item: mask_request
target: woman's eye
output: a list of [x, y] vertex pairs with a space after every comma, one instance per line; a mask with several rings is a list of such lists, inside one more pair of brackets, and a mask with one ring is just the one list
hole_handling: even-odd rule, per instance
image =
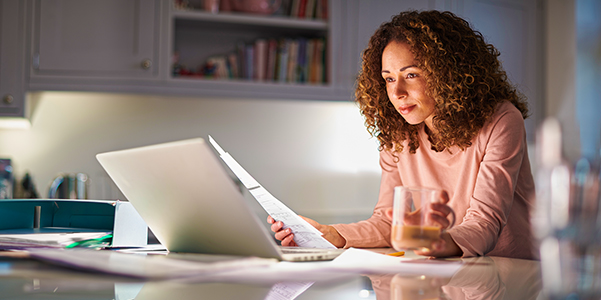
[[408, 75], [407, 73], [407, 78], [414, 78], [418, 76], [417, 74], [413, 73], [409, 73]]
[[384, 79], [386, 80], [384, 81], [389, 82], [393, 82], [394, 80], [394, 79], [389, 77]]

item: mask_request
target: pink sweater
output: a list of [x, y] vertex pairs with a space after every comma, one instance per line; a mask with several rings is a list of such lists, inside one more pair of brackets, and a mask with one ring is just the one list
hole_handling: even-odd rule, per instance
[[384, 151], [379, 155], [382, 172], [379, 199], [373, 214], [369, 219], [355, 223], [333, 225], [347, 241], [346, 247], [390, 247], [391, 221], [384, 214], [386, 209], [392, 207], [394, 187], [398, 185], [431, 187], [446, 190], [450, 198], [448, 205], [455, 211], [457, 220], [455, 226], [447, 231], [463, 252], [464, 257], [488, 255], [530, 259], [536, 259], [530, 227], [529, 216], [534, 200], [534, 184], [529, 163], [524, 122], [520, 112], [509, 101], [498, 105], [497, 111], [474, 139], [471, 146], [462, 151], [454, 146], [450, 151], [436, 152], [431, 150], [430, 143], [422, 125], [419, 133], [420, 145], [415, 154], [410, 154], [407, 147], [399, 156], [399, 161], [395, 162], [390, 152]]

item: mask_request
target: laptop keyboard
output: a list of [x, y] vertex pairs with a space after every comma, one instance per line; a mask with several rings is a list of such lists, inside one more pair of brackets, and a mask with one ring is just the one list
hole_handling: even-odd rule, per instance
[[310, 248], [294, 247], [292, 247], [280, 246], [280, 248], [284, 254], [307, 253], [320, 253], [333, 250], [333, 249]]

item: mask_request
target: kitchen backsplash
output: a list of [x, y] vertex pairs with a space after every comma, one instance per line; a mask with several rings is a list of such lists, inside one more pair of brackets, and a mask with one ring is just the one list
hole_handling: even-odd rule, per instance
[[327, 221], [350, 221], [370, 215], [378, 196], [379, 184], [378, 143], [366, 131], [358, 108], [353, 102], [243, 99], [164, 97], [136, 95], [62, 92], [46, 92], [39, 95], [39, 102], [31, 120], [33, 126], [26, 130], [12, 130], [0, 129], [0, 156], [12, 159], [15, 177], [21, 179], [28, 171], [41, 197], [48, 195], [50, 184], [60, 174], [86, 173], [89, 177], [87, 193], [89, 199], [120, 199], [124, 198], [94, 158], [97, 153], [189, 138], [213, 136], [258, 180], [277, 197], [301, 214], [305, 214]]

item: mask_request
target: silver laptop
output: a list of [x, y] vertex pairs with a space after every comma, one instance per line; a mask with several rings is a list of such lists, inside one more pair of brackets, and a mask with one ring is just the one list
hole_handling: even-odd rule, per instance
[[98, 154], [97, 159], [121, 191], [146, 222], [161, 244], [171, 252], [201, 253], [264, 257], [290, 261], [323, 260], [333, 259], [341, 253], [342, 249], [293, 249], [292, 253], [283, 253], [290, 248], [278, 246], [262, 221], [256, 216], [212, 149], [202, 138], [192, 139]]

